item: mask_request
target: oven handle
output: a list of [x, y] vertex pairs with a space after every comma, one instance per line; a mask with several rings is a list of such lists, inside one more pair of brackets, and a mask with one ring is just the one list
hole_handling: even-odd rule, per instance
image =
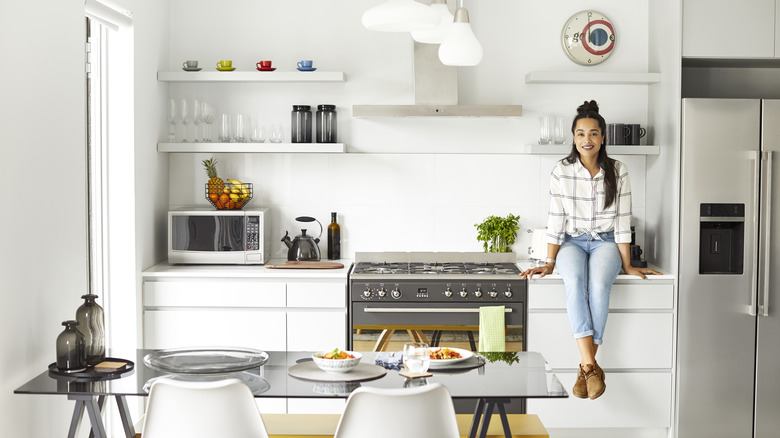
[[[383, 308], [367, 307], [363, 309], [364, 313], [438, 313], [478, 313], [480, 308]], [[513, 312], [513, 308], [505, 308], [504, 312], [509, 313]]]

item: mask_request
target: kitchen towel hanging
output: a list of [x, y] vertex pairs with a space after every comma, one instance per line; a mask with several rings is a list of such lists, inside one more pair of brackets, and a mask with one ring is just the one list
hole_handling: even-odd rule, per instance
[[505, 337], [505, 321], [504, 317], [505, 311], [505, 306], [484, 306], [479, 308], [480, 319], [479, 324], [479, 341], [478, 350], [481, 352], [506, 352]]

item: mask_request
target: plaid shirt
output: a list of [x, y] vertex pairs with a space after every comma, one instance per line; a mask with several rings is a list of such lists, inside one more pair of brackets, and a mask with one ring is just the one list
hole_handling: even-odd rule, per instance
[[632, 210], [630, 182], [627, 167], [621, 161], [615, 161], [615, 170], [617, 177], [617, 195], [613, 203], [607, 209], [603, 209], [605, 196], [604, 175], [602, 168], [592, 179], [588, 170], [578, 161], [572, 165], [560, 160], [551, 172], [550, 187], [550, 206], [548, 214], [547, 235], [547, 243], [562, 245], [565, 233], [575, 237], [588, 233], [595, 239], [601, 240], [598, 233], [614, 231], [615, 243], [631, 243], [631, 224]]

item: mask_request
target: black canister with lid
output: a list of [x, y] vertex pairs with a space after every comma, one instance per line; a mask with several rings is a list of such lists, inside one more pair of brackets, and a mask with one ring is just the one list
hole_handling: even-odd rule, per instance
[[312, 143], [312, 120], [311, 107], [308, 105], [293, 105], [293, 109], [291, 115], [291, 143]]
[[336, 105], [323, 104], [322, 105], [318, 105], [316, 115], [316, 143], [337, 143], [336, 137], [337, 129]]

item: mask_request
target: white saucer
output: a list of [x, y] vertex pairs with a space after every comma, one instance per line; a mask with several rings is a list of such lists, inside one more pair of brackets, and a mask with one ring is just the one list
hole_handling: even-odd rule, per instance
[[188, 71], [199, 71], [203, 69], [198, 67], [197, 67], [195, 68], [183, 68], [183, 70]]
[[300, 71], [314, 71], [318, 69], [316, 68], [304, 68], [298, 67], [297, 69]]

